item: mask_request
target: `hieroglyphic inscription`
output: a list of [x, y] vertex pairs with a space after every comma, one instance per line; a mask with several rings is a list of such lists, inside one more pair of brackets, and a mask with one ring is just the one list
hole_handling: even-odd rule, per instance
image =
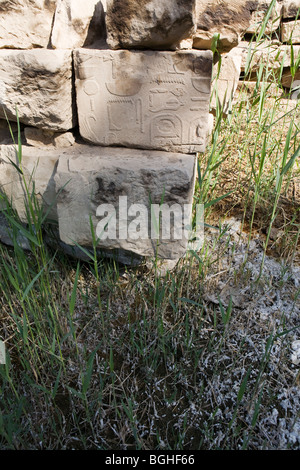
[[207, 133], [212, 66], [212, 55], [210, 51], [189, 51], [167, 52], [153, 51], [97, 50], [77, 49], [75, 53], [76, 86], [80, 131], [83, 138], [92, 143], [103, 145], [116, 145], [149, 149], [157, 149], [189, 153], [205, 151]]

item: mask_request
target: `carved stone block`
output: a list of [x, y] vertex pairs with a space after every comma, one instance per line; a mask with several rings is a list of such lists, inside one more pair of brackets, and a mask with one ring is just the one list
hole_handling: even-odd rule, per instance
[[158, 149], [173, 152], [193, 153], [205, 151], [208, 128], [208, 121], [212, 68], [212, 51], [179, 51], [175, 52], [147, 51], [122, 51], [78, 49], [74, 51], [78, 113], [81, 136], [90, 143], [106, 146], [116, 145], [135, 148]]
[[[60, 240], [69, 245], [79, 244], [90, 248], [93, 244], [91, 222], [97, 239], [99, 238], [98, 248], [113, 250], [121, 250], [141, 256], [152, 257], [158, 254], [159, 258], [170, 259], [177, 259], [186, 253], [188, 239], [181, 230], [183, 226], [183, 218], [190, 224], [191, 208], [193, 200], [196, 171], [196, 156], [155, 151], [120, 148], [111, 148], [76, 144], [65, 151], [60, 157], [55, 177]], [[166, 236], [156, 233], [153, 215], [155, 208], [161, 207], [166, 216], [161, 223], [161, 231], [170, 223], [170, 231]], [[176, 208], [175, 218], [167, 212]], [[159, 226], [159, 215], [156, 219]], [[174, 230], [176, 220], [176, 236]], [[104, 228], [107, 221], [107, 229]], [[103, 231], [99, 225], [103, 225]]]

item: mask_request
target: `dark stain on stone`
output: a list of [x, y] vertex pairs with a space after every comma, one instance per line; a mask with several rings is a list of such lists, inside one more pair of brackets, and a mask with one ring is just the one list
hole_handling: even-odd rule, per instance
[[[124, 39], [129, 35], [132, 29], [133, 21], [138, 18], [146, 24], [147, 22], [152, 23], [151, 13], [145, 8], [147, 4], [151, 3], [151, 0], [139, 0], [139, 2], [132, 0], [115, 0], [112, 5], [108, 8], [107, 17], [111, 17], [114, 25], [113, 32], [114, 39], [118, 41], [121, 47], [126, 47]], [[161, 35], [160, 41], [161, 45], [170, 45], [177, 40], [181, 30], [185, 34], [188, 28], [193, 28], [193, 17], [192, 13], [194, 6], [195, 0], [173, 0], [174, 5], [172, 9], [174, 11], [179, 10], [180, 16], [175, 21], [171, 12], [165, 11], [162, 16], [155, 24], [155, 35]], [[153, 36], [150, 41], [151, 45], [154, 46], [156, 41]], [[147, 42], [145, 38], [145, 44]]]
[[[135, 1], [129, 0], [115, 0], [112, 4], [107, 11], [107, 17], [112, 17], [114, 25], [114, 30], [120, 43], [122, 36], [128, 34], [131, 29], [131, 23], [133, 19], [137, 16], [137, 6]], [[148, 4], [150, 0], [139, 0], [139, 9], [143, 8], [144, 6]]]
[[56, 3], [58, 3], [54, 0], [44, 0], [44, 8], [52, 12], [56, 9]]
[[187, 183], [180, 186], [175, 186], [171, 188], [170, 193], [172, 195], [181, 196], [187, 194], [190, 188], [190, 184], [188, 183]]
[[141, 172], [142, 180], [143, 184], [147, 186], [149, 186], [151, 184], [154, 175], [151, 172], [143, 170]]
[[251, 14], [257, 9], [258, 5], [258, 1], [252, 1], [250, 0], [238, 8], [233, 8], [235, 4], [231, 5], [229, 1], [227, 5], [223, 3], [216, 5], [212, 5], [203, 12], [198, 19], [198, 28], [204, 31], [208, 31], [213, 29], [213, 28], [222, 26], [241, 25], [243, 28], [243, 25], [248, 25], [251, 19]]
[[196, 58], [194, 62], [193, 67], [195, 73], [201, 73], [201, 75], [206, 74], [210, 77], [212, 70], [212, 58], [207, 56], [200, 56]]
[[77, 32], [75, 33], [81, 34], [85, 29], [83, 21], [79, 19], [73, 19], [73, 22], [72, 22], [74, 29]]
[[13, 10], [19, 10], [20, 6], [19, 4], [19, 0], [2, 0], [0, 6], [0, 12], [10, 13], [12, 9]]
[[122, 187], [118, 188], [115, 183], [116, 182], [112, 181], [108, 184], [105, 184], [104, 180], [100, 177], [96, 177], [96, 182], [97, 186], [94, 194], [92, 202], [97, 204], [104, 203], [111, 203], [118, 200], [119, 196], [124, 195], [124, 191]]

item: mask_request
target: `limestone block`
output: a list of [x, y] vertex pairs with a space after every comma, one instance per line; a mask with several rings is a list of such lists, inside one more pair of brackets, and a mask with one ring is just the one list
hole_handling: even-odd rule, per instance
[[[180, 231], [184, 225], [183, 218], [184, 213], [189, 224], [190, 218], [190, 206], [193, 200], [194, 187], [196, 174], [196, 155], [172, 154], [166, 152], [92, 146], [76, 144], [65, 151], [60, 157], [55, 178], [60, 239], [67, 244], [91, 247], [93, 242], [90, 224], [91, 220], [94, 231], [99, 240], [98, 248], [111, 250], [115, 249], [147, 257], [153, 257], [158, 249], [158, 257], [166, 259], [179, 259], [186, 251], [188, 238]], [[165, 212], [177, 208], [175, 222], [167, 216], [162, 219], [160, 237], [156, 230], [154, 220], [159, 226], [159, 218], [152, 217], [155, 210], [151, 204], [159, 206], [162, 201]], [[164, 233], [169, 222], [171, 227], [169, 236], [165, 237]], [[171, 228], [175, 225], [176, 235]], [[184, 205], [188, 206], [186, 213]]]
[[218, 47], [221, 52], [225, 52], [237, 46], [242, 36], [250, 25], [252, 18], [252, 14], [255, 10], [257, 6], [257, 1], [241, 0], [223, 0], [219, 1], [211, 0], [197, 0], [197, 30], [194, 38], [193, 47], [199, 49], [211, 49], [214, 34], [220, 34]]
[[167, 49], [171, 48], [182, 40], [190, 37], [195, 32], [196, 10], [196, 0], [107, 0], [106, 26], [107, 32], [107, 44], [113, 49], [143, 48], [152, 49]]
[[47, 130], [45, 130], [29, 127], [25, 127], [24, 132], [25, 138], [27, 145], [38, 147], [50, 147], [63, 148], [68, 147], [74, 144], [75, 140], [74, 136], [72, 132], [59, 133]]
[[[256, 8], [252, 13], [251, 18], [250, 25], [247, 30], [246, 33], [252, 34], [257, 33], [260, 31], [262, 23], [264, 20], [270, 6], [272, 0], [256, 0], [258, 4]], [[270, 34], [278, 29], [280, 25], [281, 15], [281, 11], [282, 7], [280, 2], [276, 2], [270, 16], [270, 18], [265, 27], [265, 34]]]
[[[290, 45], [283, 45], [277, 42], [264, 41], [261, 45], [252, 44], [250, 54], [251, 58], [250, 67], [252, 72], [258, 71], [261, 63], [265, 64], [265, 66], [276, 70], [276, 69], [280, 70], [281, 67], [290, 67], [291, 61], [291, 49]], [[241, 52], [242, 56], [241, 69], [244, 73], [248, 66], [249, 48], [249, 42], [243, 41], [239, 44], [238, 48]], [[296, 45], [294, 47], [294, 61], [300, 55], [300, 46]]]
[[53, 48], [62, 49], [72, 49], [92, 44], [96, 40], [101, 39], [104, 33], [104, 13], [102, 3], [98, 0], [69, 0], [58, 0], [51, 37], [51, 44]]
[[73, 127], [76, 123], [74, 108], [72, 88], [72, 62], [71, 51], [61, 50], [57, 51], [44, 49], [35, 49], [26, 51], [8, 50], [0, 50], [0, 118], [4, 118], [6, 113], [10, 120], [16, 121], [16, 106], [21, 123], [41, 128], [48, 129], [55, 131], [66, 131]]
[[283, 19], [294, 18], [296, 18], [298, 16], [299, 19], [300, 17], [300, 12], [299, 14], [300, 6], [300, 0], [284, 0], [282, 10], [282, 15]]
[[[55, 220], [57, 218], [56, 211], [55, 186], [53, 178], [57, 161], [61, 152], [57, 150], [49, 150], [23, 146], [22, 149], [22, 170], [30, 191], [33, 191], [33, 182], [37, 200], [46, 211], [50, 211], [48, 217]], [[19, 166], [15, 146], [13, 145], [0, 145], [0, 191], [6, 195], [9, 201], [12, 201], [12, 206], [17, 212], [21, 220], [26, 224], [26, 200], [27, 198], [22, 176], [11, 162]]]
[[281, 38], [282, 42], [286, 43], [290, 43], [291, 40], [293, 44], [300, 44], [300, 19], [298, 20], [285, 23], [282, 23], [281, 28]]
[[211, 108], [214, 112], [217, 107], [217, 101], [223, 110], [224, 115], [228, 113], [231, 103], [238, 85], [241, 72], [241, 68], [242, 56], [238, 48], [234, 48], [228, 53], [223, 55], [222, 59], [220, 72], [218, 76], [218, 63], [215, 64], [213, 71], [213, 76], [215, 78], [212, 89]]
[[0, 48], [27, 49], [38, 47], [47, 47], [49, 43], [53, 18], [56, 6], [56, 0], [0, 0]]
[[77, 97], [80, 132], [81, 136], [88, 142], [107, 146], [114, 145], [137, 148], [166, 150], [172, 152], [194, 153], [204, 151], [206, 145], [212, 66], [212, 53], [208, 51], [179, 51], [175, 52], [145, 51], [119, 51], [78, 49], [74, 51]]

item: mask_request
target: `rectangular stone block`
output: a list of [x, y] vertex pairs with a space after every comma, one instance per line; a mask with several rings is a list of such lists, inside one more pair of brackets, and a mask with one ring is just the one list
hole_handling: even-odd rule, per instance
[[[266, 67], [279, 71], [281, 67], [286, 68], [291, 66], [291, 46], [283, 44], [278, 46], [278, 42], [264, 41], [262, 42], [264, 43], [256, 45], [257, 44], [252, 45], [250, 68], [252, 72], [258, 71], [262, 63]], [[236, 49], [235, 47], [232, 53], [236, 51], [242, 55], [241, 69], [244, 73], [247, 67], [249, 50], [249, 43], [243, 40]], [[300, 53], [300, 46], [295, 45], [293, 49], [295, 61]]]
[[283, 19], [294, 18], [296, 18], [298, 16], [299, 19], [300, 17], [299, 11], [300, 9], [300, 0], [284, 0], [283, 3], [282, 11], [282, 15]]
[[[177, 259], [186, 253], [188, 239], [183, 232], [185, 221], [190, 222], [191, 206], [193, 199], [196, 170], [196, 156], [155, 151], [91, 146], [77, 144], [64, 151], [60, 157], [55, 177], [60, 240], [69, 245], [77, 244], [91, 248], [93, 244], [90, 219], [96, 236], [100, 238], [98, 247], [107, 250], [118, 250], [133, 253], [139, 256], [152, 257], [158, 254], [159, 258], [168, 259]], [[165, 215], [160, 225], [159, 216], [155, 219], [152, 213], [161, 205]], [[174, 208], [174, 219], [167, 213]], [[157, 231], [159, 224], [162, 231]], [[170, 223], [170, 231], [168, 232], [168, 223]]]
[[[260, 32], [263, 23], [266, 15], [268, 11], [272, 0], [256, 0], [257, 4], [256, 9], [252, 12], [250, 25], [245, 33], [252, 34], [256, 34]], [[268, 35], [275, 32], [279, 28], [280, 24], [281, 16], [281, 12], [282, 8], [281, 3], [276, 2], [270, 14], [270, 17], [264, 28], [264, 33]]]
[[215, 34], [219, 35], [218, 49], [222, 52], [229, 52], [232, 48], [237, 46], [241, 38], [245, 33], [251, 22], [253, 10], [257, 7], [257, 0], [253, 2], [248, 0], [224, 0], [220, 1], [212, 0], [196, 0], [197, 8], [197, 29], [196, 33], [193, 37], [193, 47], [197, 49], [211, 49], [213, 42], [213, 38]]
[[58, 0], [55, 14], [53, 22], [53, 26], [51, 36], [51, 46], [56, 49], [72, 49], [85, 46], [85, 47], [104, 37], [105, 24], [104, 23], [104, 13], [101, 1], [97, 0], [68, 0]]
[[22, 146], [22, 164], [23, 177], [12, 163], [19, 166], [15, 145], [0, 145], [0, 191], [6, 195], [8, 200], [12, 202], [12, 206], [17, 212], [22, 222], [27, 223], [26, 208], [27, 194], [23, 179], [25, 179], [30, 192], [33, 192], [33, 183], [35, 196], [40, 205], [48, 214], [49, 219], [57, 220], [55, 193], [54, 175], [58, 158], [62, 151], [42, 149], [38, 148]]
[[285, 23], [282, 23], [281, 28], [281, 38], [282, 42], [290, 43], [288, 42], [292, 41], [293, 44], [300, 44], [300, 19], [298, 20]]
[[5, 112], [11, 121], [17, 121], [16, 112], [17, 108], [19, 118], [22, 123], [43, 129], [48, 129], [54, 131], [67, 131], [76, 125], [76, 113], [74, 107], [72, 75], [72, 51], [60, 50], [33, 49], [24, 51], [12, 50], [0, 50], [0, 118], [5, 118]]
[[107, 38], [107, 42], [110, 48], [115, 49], [158, 49], [166, 50], [170, 49], [174, 50], [175, 46], [181, 41], [192, 37], [196, 29], [196, 0], [107, 0], [106, 22]]
[[156, 149], [174, 152], [192, 153], [205, 151], [208, 124], [209, 104], [211, 87], [212, 51], [188, 51], [168, 52], [154, 51], [98, 50], [78, 49], [74, 52], [79, 123], [81, 136], [88, 142], [105, 146], [113, 145], [137, 148]]
[[0, 2], [0, 48], [25, 49], [29, 49], [39, 47], [46, 48], [49, 44], [53, 18], [56, 6], [56, 0], [2, 0]]
[[213, 70], [213, 75], [215, 79], [211, 100], [211, 110], [215, 115], [218, 103], [224, 114], [227, 114], [230, 109], [231, 103], [237, 88], [240, 76], [241, 70], [242, 54], [240, 48], [234, 48], [229, 53], [223, 54], [220, 72], [218, 69], [218, 63], [215, 64]]

